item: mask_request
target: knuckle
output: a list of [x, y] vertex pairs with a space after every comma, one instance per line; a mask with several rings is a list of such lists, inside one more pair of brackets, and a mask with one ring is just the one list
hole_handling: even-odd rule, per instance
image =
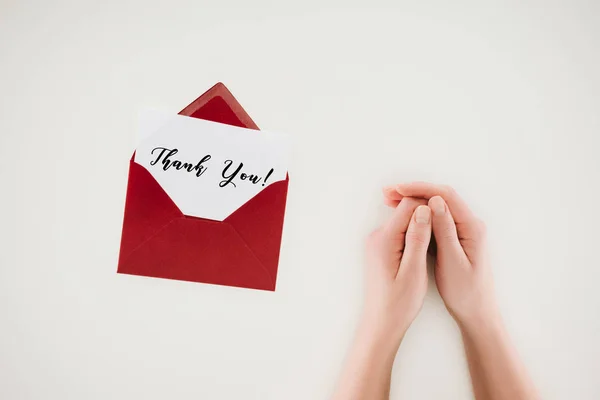
[[449, 226], [444, 226], [439, 232], [438, 236], [440, 240], [447, 241], [455, 240], [457, 237], [456, 228], [452, 226], [448, 225]]
[[418, 246], [423, 246], [428, 245], [428, 240], [427, 236], [424, 232], [416, 231], [409, 231], [406, 233], [405, 240], [406, 242]]

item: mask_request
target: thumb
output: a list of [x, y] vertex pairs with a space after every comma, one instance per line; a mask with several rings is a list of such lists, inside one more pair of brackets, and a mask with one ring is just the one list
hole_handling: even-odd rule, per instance
[[425, 205], [417, 207], [411, 218], [410, 223], [405, 236], [405, 248], [402, 256], [401, 265], [399, 269], [399, 273], [405, 269], [422, 268], [424, 271], [426, 268], [426, 261], [427, 251], [431, 237], [431, 211], [429, 207]]
[[465, 254], [460, 243], [455, 222], [443, 198], [439, 196], [435, 196], [430, 199], [428, 204], [433, 213], [432, 220], [432, 225], [433, 231], [436, 241], [438, 252], [445, 253]]

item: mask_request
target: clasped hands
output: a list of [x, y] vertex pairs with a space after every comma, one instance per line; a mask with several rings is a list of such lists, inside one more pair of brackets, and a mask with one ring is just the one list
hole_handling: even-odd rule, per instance
[[450, 187], [419, 182], [399, 185], [384, 190], [386, 203], [395, 209], [389, 221], [371, 234], [367, 242], [366, 289], [365, 305], [355, 340], [350, 350], [334, 399], [339, 400], [383, 400], [389, 398], [392, 370], [396, 354], [406, 332], [422, 307], [428, 284], [427, 267], [427, 253], [432, 234], [436, 239], [435, 280], [440, 294], [448, 310], [460, 328], [471, 377], [474, 396], [479, 400], [538, 400], [539, 396], [504, 327], [496, 303], [490, 265], [487, 258], [485, 230], [482, 222], [476, 218], [458, 194]]
[[490, 267], [487, 260], [485, 230], [483, 223], [475, 217], [466, 204], [451, 187], [419, 182], [394, 186], [384, 190], [386, 204], [395, 208], [389, 221], [371, 234], [367, 241], [366, 297], [360, 328], [365, 335], [395, 353], [406, 331], [421, 309], [428, 285], [427, 268], [427, 252], [431, 237], [435, 237], [437, 248], [435, 264], [435, 278], [439, 292], [449, 312], [462, 329], [467, 329], [497, 315]]

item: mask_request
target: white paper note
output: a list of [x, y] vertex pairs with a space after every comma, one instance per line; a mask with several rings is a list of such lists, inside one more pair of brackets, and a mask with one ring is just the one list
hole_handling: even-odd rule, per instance
[[[174, 114], [170, 119], [154, 114], [149, 111], [141, 114], [140, 129], [142, 141], [136, 151], [134, 161], [148, 170], [160, 185], [185, 215], [222, 221], [236, 210], [271, 184], [286, 179], [288, 156], [288, 137], [284, 135], [242, 128]], [[160, 128], [156, 129], [156, 121], [161, 121]]]

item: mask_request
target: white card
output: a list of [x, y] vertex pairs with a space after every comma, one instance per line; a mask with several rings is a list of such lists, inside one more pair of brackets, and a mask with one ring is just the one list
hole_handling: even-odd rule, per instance
[[[148, 170], [177, 206], [185, 215], [222, 221], [236, 210], [271, 184], [286, 179], [288, 156], [288, 139], [285, 135], [247, 129], [179, 115], [166, 118], [158, 112], [149, 111], [141, 114], [140, 135], [142, 140], [136, 151], [134, 161]], [[155, 121], [160, 121], [158, 130]]]

